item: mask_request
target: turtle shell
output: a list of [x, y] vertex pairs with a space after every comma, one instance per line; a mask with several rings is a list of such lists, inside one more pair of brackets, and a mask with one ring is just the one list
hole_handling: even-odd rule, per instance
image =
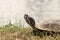
[[40, 23], [35, 26], [35, 27], [39, 29], [51, 31], [58, 32], [60, 32], [60, 19], [58, 18], [49, 18], [51, 19], [46, 19], [39, 22]]

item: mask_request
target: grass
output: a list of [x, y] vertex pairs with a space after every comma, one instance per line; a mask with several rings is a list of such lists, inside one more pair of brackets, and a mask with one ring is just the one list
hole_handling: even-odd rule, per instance
[[5, 25], [1, 27], [0, 28], [0, 40], [60, 40], [60, 36], [58, 35], [57, 35], [54, 37], [48, 36], [44, 36], [40, 38], [40, 36], [36, 36], [32, 34], [29, 33], [33, 30], [30, 28], [26, 28], [19, 26], [17, 26], [10, 24], [6, 25]]

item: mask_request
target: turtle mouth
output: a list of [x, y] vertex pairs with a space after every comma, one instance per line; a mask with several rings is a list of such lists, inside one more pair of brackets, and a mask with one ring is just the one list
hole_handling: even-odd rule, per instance
[[28, 16], [26, 13], [25, 16]]
[[35, 20], [31, 17], [26, 14], [24, 16], [25, 21], [32, 27], [35, 27]]
[[29, 20], [30, 22], [29, 17], [26, 13], [24, 16], [25, 21], [29, 24], [30, 23]]
[[27, 18], [28, 20], [28, 15], [26, 13], [24, 16], [25, 21]]

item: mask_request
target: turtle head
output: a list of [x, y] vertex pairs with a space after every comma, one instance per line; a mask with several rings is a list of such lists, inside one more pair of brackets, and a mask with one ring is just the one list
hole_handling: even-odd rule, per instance
[[24, 18], [27, 23], [33, 28], [35, 28], [35, 20], [33, 18], [26, 14], [24, 14]]

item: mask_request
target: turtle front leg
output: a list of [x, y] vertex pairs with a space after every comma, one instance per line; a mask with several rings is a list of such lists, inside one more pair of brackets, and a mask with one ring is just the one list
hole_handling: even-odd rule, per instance
[[39, 36], [43, 36], [44, 34], [43, 30], [37, 29], [35, 29], [32, 31], [34, 35]]
[[49, 36], [52, 35], [50, 36], [56, 35], [56, 33], [52, 31], [44, 30], [38, 29], [36, 29], [32, 31], [34, 35], [41, 36], [47, 36], [45, 35]]

